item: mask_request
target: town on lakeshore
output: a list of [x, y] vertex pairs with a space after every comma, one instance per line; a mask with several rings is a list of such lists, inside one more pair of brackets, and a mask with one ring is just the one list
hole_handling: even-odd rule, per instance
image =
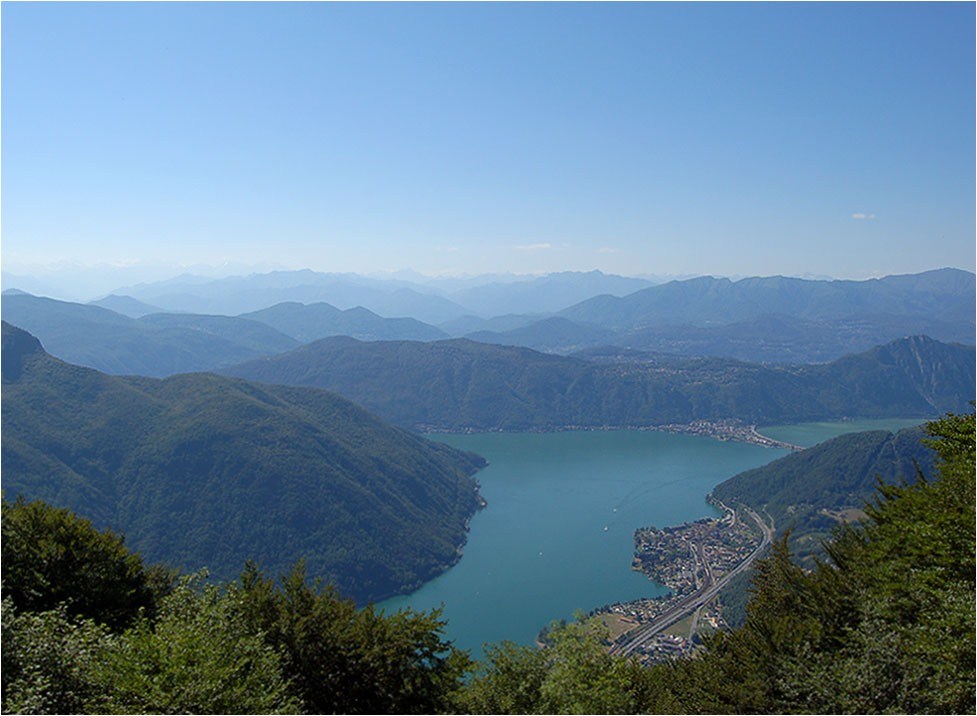
[[803, 450], [800, 446], [770, 438], [759, 433], [755, 424], [748, 425], [739, 420], [733, 419], [717, 420], [719, 421], [699, 420], [683, 424], [671, 424], [660, 426], [656, 429], [663, 431], [690, 434], [711, 437], [723, 440], [743, 442], [773, 448], [783, 448], [796, 451]]
[[[543, 432], [620, 430], [653, 431], [695, 435], [714, 438], [724, 441], [742, 442], [772, 448], [780, 448], [796, 451], [804, 450], [802, 446], [774, 439], [760, 434], [756, 424], [747, 424], [737, 419], [705, 420], [701, 419], [686, 423], [673, 423], [653, 426], [615, 425], [599, 426], [565, 425], [555, 429], [549, 428], [526, 429], [525, 432]], [[421, 433], [444, 433], [473, 434], [487, 432], [506, 432], [501, 429], [467, 428], [455, 429], [423, 424], [417, 427]]]
[[672, 590], [668, 596], [606, 605], [593, 611], [608, 626], [612, 653], [632, 654], [648, 664], [692, 652], [701, 641], [700, 635], [726, 626], [717, 597], [720, 591], [734, 577], [743, 572], [772, 541], [773, 524], [745, 506], [730, 507], [712, 500], [724, 513], [721, 518], [709, 518], [666, 528], [644, 527], [634, 531], [635, 551], [632, 567]]

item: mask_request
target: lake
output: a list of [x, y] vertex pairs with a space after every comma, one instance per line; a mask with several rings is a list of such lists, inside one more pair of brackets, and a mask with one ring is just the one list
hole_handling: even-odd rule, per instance
[[[768, 463], [789, 451], [696, 436], [642, 431], [579, 431], [550, 433], [443, 434], [428, 436], [453, 446], [483, 455], [490, 464], [476, 475], [488, 506], [474, 516], [462, 559], [454, 567], [411, 594], [386, 600], [378, 606], [389, 611], [405, 607], [428, 610], [443, 605], [450, 639], [479, 658], [482, 643], [506, 640], [531, 644], [541, 626], [605, 604], [665, 594], [668, 590], [631, 569], [634, 529], [643, 526], [668, 526], [718, 514], [704, 499], [715, 485], [738, 472]], [[919, 421], [862, 421], [763, 428], [763, 434], [805, 446], [848, 431], [875, 429], [896, 429]]]

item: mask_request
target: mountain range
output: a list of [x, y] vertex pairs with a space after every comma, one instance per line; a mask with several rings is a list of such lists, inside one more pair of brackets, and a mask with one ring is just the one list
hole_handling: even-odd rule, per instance
[[550, 316], [489, 333], [484, 330], [465, 336], [483, 342], [525, 346], [554, 353], [568, 353], [604, 345], [689, 356], [713, 356], [774, 363], [824, 362], [905, 336], [924, 333], [942, 341], [975, 344], [975, 274], [954, 269], [943, 269], [911, 275], [893, 276], [865, 281], [827, 281], [778, 277], [730, 279], [705, 277], [656, 285], [619, 297], [603, 294], [558, 311], [559, 325]]
[[707, 326], [749, 321], [773, 313], [809, 320], [849, 319], [867, 315], [886, 315], [936, 317], [947, 321], [974, 320], [975, 278], [973, 273], [954, 269], [941, 269], [917, 274], [893, 276], [863, 281], [814, 281], [779, 276], [748, 278], [735, 281], [724, 278], [703, 277], [684, 281], [675, 281], [641, 290], [624, 297], [599, 296], [564, 309], [560, 315], [573, 321], [617, 329], [630, 329], [674, 325]]
[[454, 563], [466, 538], [468, 521], [480, 502], [472, 475], [485, 460], [388, 425], [343, 398], [322, 390], [267, 386], [209, 374], [186, 374], [164, 379], [113, 376], [60, 361], [45, 352], [35, 337], [4, 322], [2, 353], [2, 456], [5, 497], [40, 499], [83, 515], [98, 525], [125, 533], [129, 545], [147, 558], [192, 570], [206, 567], [220, 579], [234, 579], [248, 559], [254, 559], [270, 574], [285, 573], [302, 557], [311, 573], [337, 585], [342, 592], [362, 602], [412, 589]]
[[115, 291], [170, 311], [211, 314], [234, 315], [256, 311], [281, 303], [328, 303], [340, 309], [364, 307], [385, 317], [411, 317], [429, 323], [438, 323], [462, 316], [468, 311], [451, 301], [422, 286], [403, 281], [374, 279], [358, 275], [323, 273], [303, 271], [278, 271], [247, 276], [235, 276], [219, 279], [179, 278], [162, 282], [127, 287]]
[[263, 323], [303, 343], [334, 335], [344, 335], [363, 340], [438, 340], [449, 337], [444, 331], [412, 318], [383, 318], [361, 306], [342, 310], [326, 303], [303, 304], [295, 302], [286, 302], [239, 316], [243, 318]]
[[139, 317], [133, 318], [100, 305], [65, 302], [18, 292], [4, 292], [2, 315], [5, 320], [34, 334], [51, 354], [64, 360], [114, 374], [131, 374], [161, 377], [183, 372], [209, 370], [238, 363], [251, 358], [284, 352], [312, 340], [333, 335], [349, 335], [364, 340], [400, 339], [429, 340], [444, 339], [448, 335], [434, 327], [409, 318], [385, 319], [361, 307], [343, 311], [327, 304], [280, 304], [243, 316], [204, 315], [188, 313], [144, 313], [140, 307], [151, 308], [133, 299], [119, 296], [100, 302]]
[[526, 348], [489, 345], [462, 339], [422, 343], [403, 341], [365, 343], [346, 337], [323, 339], [281, 355], [264, 358], [223, 369], [223, 373], [266, 383], [320, 387], [336, 391], [397, 425], [423, 429], [456, 430], [548, 430], [569, 427], [646, 427], [703, 420], [737, 419], [751, 423], [779, 423], [858, 417], [932, 417], [946, 411], [964, 411], [975, 394], [975, 350], [971, 347], [944, 344], [922, 336], [902, 339], [825, 365], [767, 366], [722, 359], [689, 359], [666, 357], [644, 362], [596, 363], [574, 358], [539, 353]]
[[300, 342], [260, 322], [226, 316], [205, 316], [189, 314], [151, 314], [135, 319], [99, 306], [66, 302], [24, 294], [4, 294], [2, 301], [2, 320], [26, 330], [39, 338], [50, 353], [64, 360], [113, 374], [132, 374], [159, 377], [185, 372], [208, 370], [260, 356], [275, 354], [297, 347]]
[[[552, 314], [543, 309], [602, 288], [622, 291], [637, 284], [620, 276], [570, 272], [529, 279], [515, 277], [460, 287], [450, 296], [495, 296], [496, 308], [513, 308], [501, 298], [511, 293], [527, 311], [484, 317], [433, 293], [437, 289], [408, 281], [300, 271], [213, 280], [190, 277], [136, 287], [153, 300], [180, 294], [193, 298], [164, 304], [115, 293], [85, 306], [35, 297], [13, 290], [4, 291], [3, 318], [32, 332], [57, 357], [110, 372], [163, 376], [187, 370], [208, 370], [278, 353], [319, 338], [344, 335], [364, 340], [440, 340], [450, 336], [565, 355], [602, 349], [604, 354], [648, 352], [694, 357], [716, 357], [775, 364], [824, 363], [910, 335], [927, 335], [942, 342], [975, 345], [975, 275], [950, 268], [866, 281], [833, 281], [771, 277], [734, 280], [705, 277], [650, 286], [620, 297], [609, 295], [596, 296]], [[233, 305], [255, 308], [220, 322], [212, 315], [192, 312], [210, 307], [216, 316]], [[436, 325], [419, 319], [434, 314], [445, 319]], [[180, 314], [181, 319], [148, 318], [166, 312]], [[331, 292], [338, 299], [335, 304], [316, 299]], [[377, 295], [384, 298], [376, 312], [368, 306]], [[413, 311], [420, 300], [428, 309]], [[256, 322], [275, 330], [261, 332]]]

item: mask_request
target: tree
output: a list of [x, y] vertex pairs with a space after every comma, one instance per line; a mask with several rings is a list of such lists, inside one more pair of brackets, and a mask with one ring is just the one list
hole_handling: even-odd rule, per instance
[[88, 521], [65, 509], [57, 509], [41, 501], [29, 502], [19, 499], [14, 503], [2, 502], [2, 536], [3, 590], [18, 610], [39, 612], [52, 610], [64, 603], [67, 616], [87, 617], [117, 630], [133, 622], [142, 610], [152, 611], [160, 595], [168, 589], [172, 581], [172, 574], [161, 568], [144, 569], [141, 557], [125, 548], [123, 538], [107, 530], [100, 532]]
[[299, 713], [299, 703], [289, 692], [289, 685], [282, 672], [280, 656], [247, 622], [244, 593], [234, 584], [223, 591], [212, 585], [196, 590], [193, 578], [187, 578], [163, 601], [156, 622], [143, 619], [119, 637], [114, 645], [101, 651], [93, 669], [93, 680], [98, 687], [89, 707], [97, 712], [130, 713]]
[[638, 713], [664, 702], [667, 695], [657, 682], [658, 673], [649, 671], [630, 659], [610, 654], [607, 647], [607, 631], [597, 620], [579, 620], [569, 623], [554, 622], [548, 629], [545, 648], [539, 649], [507, 643], [486, 648], [487, 662], [459, 699], [461, 710], [476, 713]]
[[308, 713], [433, 713], [448, 710], [470, 664], [467, 654], [457, 650], [441, 636], [445, 625], [438, 611], [427, 613], [408, 610], [385, 616], [370, 606], [358, 611], [352, 601], [340, 598], [331, 588], [307, 583], [304, 565], [300, 562], [278, 587], [249, 564], [239, 582], [251, 631], [264, 634], [266, 642], [282, 654], [284, 671]]
[[2, 709], [4, 713], [81, 713], [98, 689], [92, 680], [92, 664], [97, 655], [112, 640], [107, 628], [90, 620], [70, 619], [63, 604], [54, 610], [37, 613], [18, 611], [9, 597], [4, 597], [2, 614]]
[[459, 696], [459, 711], [477, 714], [493, 714], [538, 713], [542, 699], [541, 689], [547, 675], [548, 666], [546, 656], [542, 650], [505, 641], [497, 645], [485, 645], [486, 664], [481, 665], [479, 673]]

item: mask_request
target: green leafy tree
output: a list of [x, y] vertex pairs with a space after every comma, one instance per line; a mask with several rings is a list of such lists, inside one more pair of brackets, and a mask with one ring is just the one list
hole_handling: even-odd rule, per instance
[[223, 591], [212, 585], [199, 590], [194, 588], [193, 580], [187, 578], [164, 600], [156, 621], [142, 620], [118, 638], [112, 648], [104, 649], [95, 663], [93, 679], [99, 688], [89, 707], [96, 712], [127, 713], [298, 713], [300, 704], [289, 692], [287, 680], [283, 675], [279, 656], [251, 626], [246, 618], [245, 595], [234, 584]]
[[541, 649], [516, 644], [508, 640], [497, 645], [485, 645], [485, 663], [481, 665], [479, 672], [464, 691], [459, 695], [459, 710], [467, 713], [489, 714], [538, 713], [542, 699], [541, 690], [547, 676], [548, 668], [546, 655]]
[[107, 628], [90, 620], [70, 619], [63, 604], [54, 610], [36, 613], [18, 611], [8, 596], [3, 600], [2, 623], [2, 708], [4, 713], [81, 713], [97, 691], [91, 675], [94, 659], [112, 640]]
[[828, 658], [821, 658], [821, 668], [837, 676], [839, 687], [815, 703], [855, 710], [873, 711], [897, 708], [912, 712], [971, 712], [975, 695], [975, 485], [975, 415], [949, 415], [928, 425], [932, 446], [938, 454], [938, 479], [911, 485], [881, 487], [879, 501], [867, 508], [869, 522], [861, 529], [848, 529], [829, 550], [856, 601], [857, 609], [847, 624], [839, 649]]
[[539, 649], [507, 643], [487, 648], [487, 662], [459, 699], [460, 710], [478, 713], [640, 713], [654, 704], [668, 704], [667, 695], [657, 682], [658, 674], [647, 670], [628, 658], [612, 655], [608, 652], [606, 628], [595, 620], [580, 620], [570, 623], [554, 622], [547, 631], [545, 648]]
[[160, 567], [145, 569], [139, 555], [131, 552], [125, 547], [123, 538], [109, 531], [98, 531], [86, 520], [65, 509], [57, 509], [41, 501], [29, 502], [19, 499], [12, 504], [4, 500], [2, 504], [2, 534], [3, 592], [19, 610], [41, 612], [65, 605], [67, 615], [87, 617], [116, 629], [132, 623], [143, 609], [152, 611], [160, 594], [169, 588], [173, 575]]
[[240, 580], [251, 631], [264, 633], [266, 641], [282, 654], [284, 668], [295, 693], [310, 713], [432, 713], [448, 710], [470, 664], [467, 653], [456, 650], [442, 635], [445, 624], [437, 610], [430, 613], [403, 611], [388, 616], [375, 611], [372, 606], [357, 611], [353, 601], [340, 598], [332, 589], [308, 584], [301, 562], [277, 587], [249, 564]]

